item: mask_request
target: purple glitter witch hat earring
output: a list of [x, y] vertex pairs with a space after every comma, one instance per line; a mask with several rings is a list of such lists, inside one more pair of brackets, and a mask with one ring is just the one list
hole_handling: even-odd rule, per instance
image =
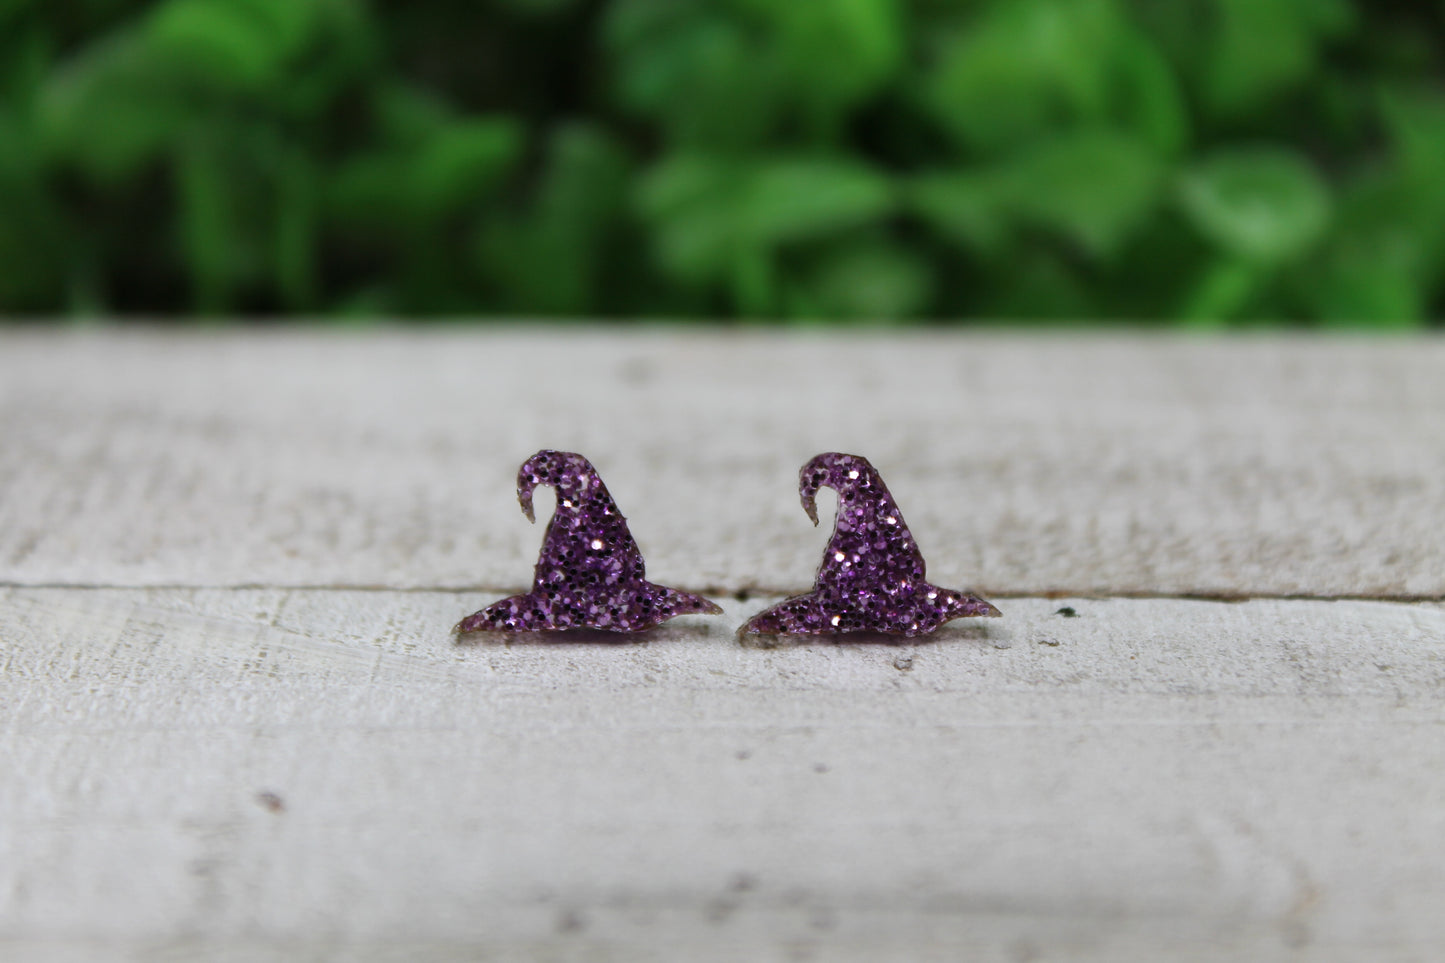
[[811, 592], [788, 599], [756, 615], [739, 629], [738, 635], [819, 634], [869, 632], [912, 637], [929, 633], [952, 619], [974, 616], [1000, 616], [1000, 611], [983, 599], [927, 583], [925, 562], [883, 480], [865, 457], [838, 453], [816, 455], [800, 472], [800, 495], [805, 512], [817, 524], [816, 494], [820, 487], [833, 487], [840, 495], [835, 527]]
[[531, 494], [541, 484], [557, 490], [557, 508], [546, 529], [530, 593], [506, 598], [464, 619], [455, 627], [458, 634], [479, 631], [529, 632], [586, 629], [633, 633], [687, 613], [721, 614], [722, 609], [705, 598], [645, 581], [644, 561], [624, 519], [592, 464], [579, 454], [544, 449], [521, 465], [516, 488], [523, 512], [530, 521], [535, 521]]

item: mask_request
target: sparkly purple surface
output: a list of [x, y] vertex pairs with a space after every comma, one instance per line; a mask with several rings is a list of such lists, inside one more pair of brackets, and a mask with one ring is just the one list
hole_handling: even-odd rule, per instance
[[823, 634], [866, 632], [906, 636], [924, 635], [953, 619], [972, 616], [996, 616], [1000, 614], [990, 603], [974, 596], [930, 584], [926, 580], [926, 564], [882, 478], [865, 457], [834, 452], [817, 455], [800, 471], [800, 493], [804, 509], [817, 525], [816, 493], [822, 486], [836, 489], [840, 501], [835, 527], [811, 592], [788, 599], [754, 616], [739, 630], [739, 634]]
[[585, 629], [619, 632], [641, 631], [676, 616], [691, 613], [720, 614], [721, 608], [701, 597], [646, 581], [644, 561], [625, 521], [593, 465], [582, 455], [544, 449], [522, 464], [516, 485], [523, 513], [533, 521], [532, 494], [537, 486], [555, 487], [558, 505], [545, 533], [530, 592], [502, 600], [462, 620], [455, 629], [460, 633], [479, 631], [534, 632]]

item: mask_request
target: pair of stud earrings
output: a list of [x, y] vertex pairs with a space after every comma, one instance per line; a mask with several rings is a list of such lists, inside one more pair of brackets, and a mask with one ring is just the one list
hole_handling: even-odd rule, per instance
[[[612, 497], [590, 461], [576, 453], [542, 449], [518, 470], [517, 493], [524, 515], [534, 522], [533, 493], [538, 486], [552, 486], [557, 492], [557, 509], [546, 529], [530, 592], [501, 600], [461, 620], [456, 632], [550, 632], [580, 629], [636, 633], [683, 614], [721, 614], [721, 608], [702, 597], [647, 581], [642, 555]], [[825, 486], [839, 494], [837, 519], [811, 592], [788, 599], [752, 617], [738, 631], [739, 635], [824, 635], [865, 632], [911, 637], [930, 633], [951, 619], [1002, 614], [985, 599], [927, 583], [925, 562], [881, 476], [865, 457], [833, 452], [818, 455], [803, 466], [798, 477], [803, 509], [817, 525], [816, 493]]]

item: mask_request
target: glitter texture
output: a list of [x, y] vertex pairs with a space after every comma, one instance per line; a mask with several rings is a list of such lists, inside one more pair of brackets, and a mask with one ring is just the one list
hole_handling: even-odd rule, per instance
[[545, 449], [526, 461], [518, 473], [517, 490], [522, 511], [530, 521], [535, 521], [532, 498], [536, 486], [555, 487], [558, 507], [547, 527], [536, 567], [532, 592], [502, 600], [460, 621], [455, 631], [545, 632], [579, 629], [625, 632], [642, 631], [675, 616], [692, 613], [721, 614], [721, 608], [701, 597], [646, 581], [644, 561], [625, 521], [593, 465], [582, 455]]
[[932, 585], [925, 580], [926, 565], [891, 494], [875, 468], [862, 456], [837, 453], [819, 454], [801, 469], [799, 479], [802, 506], [814, 524], [818, 524], [816, 494], [822, 486], [837, 490], [839, 502], [836, 524], [811, 592], [788, 599], [756, 615], [739, 630], [739, 634], [822, 634], [865, 632], [913, 637], [926, 634], [953, 619], [974, 616], [1000, 616], [999, 610], [981, 598]]

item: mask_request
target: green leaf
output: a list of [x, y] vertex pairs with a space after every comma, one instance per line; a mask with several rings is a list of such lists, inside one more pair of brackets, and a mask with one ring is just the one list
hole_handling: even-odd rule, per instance
[[989, 4], [967, 30], [944, 42], [941, 56], [927, 89], [938, 121], [972, 149], [989, 154], [1002, 153], [1037, 139], [1049, 139], [1082, 129], [1112, 128], [1149, 143], [1161, 156], [1179, 153], [1189, 137], [1188, 107], [1176, 73], [1147, 34], [1126, 18], [1114, 0], [1011, 0]]
[[985, 253], [996, 253], [1024, 227], [1040, 228], [1064, 237], [1095, 258], [1108, 260], [1146, 221], [1158, 205], [1164, 182], [1164, 166], [1150, 149], [1130, 138], [1099, 130], [1047, 140], [989, 168], [920, 177], [907, 190], [911, 207], [946, 235]]
[[296, 57], [310, 44], [316, 40], [327, 20], [327, 15], [338, 5], [330, 0], [210, 0], [217, 3], [225, 3], [242, 8], [260, 27], [279, 57], [286, 58]]
[[283, 306], [289, 311], [312, 310], [319, 284], [316, 267], [316, 246], [319, 223], [320, 193], [319, 176], [314, 158], [290, 145], [279, 148], [274, 161], [277, 170], [274, 227], [274, 258], [275, 286]]
[[746, 10], [766, 23], [772, 35], [767, 48], [779, 55], [787, 100], [797, 102], [818, 133], [831, 134], [843, 111], [878, 91], [901, 67], [906, 49], [902, 5], [898, 0], [812, 0], [802, 3], [778, 3], [771, 0], [740, 0]]
[[1062, 260], [1057, 253], [1038, 247], [1023, 249], [1013, 258], [998, 267], [991, 290], [979, 300], [978, 314], [988, 319], [1001, 318], [1076, 323], [1087, 322], [1097, 318], [1097, 305], [1079, 272]]
[[891, 211], [894, 196], [888, 179], [864, 165], [840, 159], [794, 159], [736, 163], [689, 154], [663, 163], [645, 175], [641, 190], [641, 212], [657, 226], [663, 261], [680, 276], [697, 280], [729, 270], [740, 250], [765, 249], [874, 221]]
[[697, 284], [713, 279], [727, 271], [733, 260], [739, 234], [733, 200], [739, 193], [744, 175], [738, 166], [701, 155], [681, 155], [660, 163], [641, 177], [638, 190], [639, 213], [653, 226], [653, 238], [660, 263], [667, 272], [682, 281]]
[[1445, 97], [1430, 87], [1412, 90], [1389, 90], [1382, 95], [1382, 115], [1387, 125], [1403, 168], [1410, 175], [1438, 184], [1445, 184]]
[[772, 245], [832, 232], [880, 218], [890, 211], [894, 198], [889, 179], [864, 164], [838, 159], [772, 160], [753, 169], [745, 184], [743, 194], [737, 198], [739, 231], [747, 242]]
[[[170, 84], [187, 92], [239, 97], [269, 94], [268, 106], [275, 108], [292, 101], [311, 109], [335, 87], [337, 68], [354, 57], [357, 23], [346, 5], [328, 0], [169, 0], [155, 8], [140, 37], [153, 68], [167, 77]], [[322, 57], [317, 44], [326, 36], [335, 41]]]
[[47, 299], [55, 298], [60, 287], [64, 268], [63, 227], [54, 199], [46, 189], [33, 134], [23, 125], [0, 107], [0, 312], [30, 310], [46, 305]]
[[1397, 247], [1343, 256], [1332, 261], [1328, 275], [1323, 278], [1312, 278], [1311, 291], [1319, 319], [1332, 326], [1410, 329], [1419, 327], [1428, 319], [1427, 291], [1414, 269], [1412, 252]]
[[234, 289], [239, 259], [239, 213], [234, 195], [229, 189], [225, 160], [214, 142], [198, 136], [185, 146], [176, 161], [183, 251], [191, 275], [194, 310], [200, 314], [218, 314], [230, 310], [234, 302]]
[[622, 212], [630, 166], [626, 154], [611, 136], [594, 126], [571, 125], [558, 130], [548, 142], [547, 164], [535, 201], [521, 216], [489, 224], [479, 243], [480, 264], [508, 294], [514, 310], [551, 315], [577, 314], [595, 310], [604, 265], [611, 254], [607, 247]]
[[938, 120], [967, 144], [979, 150], [996, 151], [1055, 129], [1061, 121], [1098, 122], [1107, 116], [1111, 102], [1114, 42], [1123, 30], [1116, 5], [1110, 0], [1010, 0], [989, 4], [971, 28], [946, 44], [929, 87]]
[[925, 310], [932, 296], [933, 280], [928, 264], [918, 256], [894, 243], [880, 240], [866, 240], [829, 251], [820, 264], [808, 274], [803, 291], [793, 294], [789, 312], [793, 317], [848, 319], [890, 323], [916, 317]]
[[615, 82], [618, 100], [625, 110], [660, 123], [670, 144], [689, 149], [732, 151], [756, 145], [776, 122], [784, 105], [778, 66], [736, 16], [729, 17], [709, 7], [666, 0], [620, 0], [609, 7], [603, 29], [605, 43], [615, 63]]
[[1007, 202], [990, 172], [959, 171], [919, 175], [906, 183], [903, 194], [907, 208], [948, 238], [984, 253], [995, 254], [1014, 236]]
[[833, 157], [735, 161], [685, 154], [663, 162], [644, 176], [639, 191], [640, 213], [653, 227], [658, 263], [671, 277], [694, 286], [725, 282], [736, 306], [749, 316], [769, 315], [778, 311], [777, 250], [786, 245], [800, 244], [878, 221], [893, 210], [893, 190], [887, 178], [863, 164]]
[[1220, 24], [1206, 89], [1209, 102], [1219, 114], [1234, 115], [1250, 111], [1282, 92], [1305, 81], [1318, 62], [1320, 45], [1328, 38], [1346, 30], [1353, 19], [1349, 0], [1214, 0], [1219, 12]]
[[1184, 211], [1198, 231], [1230, 255], [1253, 263], [1278, 264], [1301, 255], [1321, 238], [1330, 220], [1331, 198], [1327, 187], [1309, 163], [1294, 152], [1274, 148], [1218, 152], [1189, 169], [1182, 179], [1180, 195]]
[[184, 130], [193, 113], [175, 98], [166, 95], [143, 46], [133, 36], [123, 35], [81, 53], [50, 75], [38, 99], [39, 130], [46, 156], [81, 170], [98, 184], [113, 186], [129, 178], [161, 154], [165, 146]]
[[459, 118], [395, 146], [380, 147], [352, 156], [334, 172], [325, 191], [327, 206], [339, 220], [389, 240], [392, 246], [410, 247], [416, 244], [418, 231], [430, 231], [440, 223], [476, 212], [478, 203], [490, 199], [501, 182], [517, 163], [522, 147], [521, 128], [508, 117]]
[[1146, 143], [1161, 157], [1174, 157], [1182, 153], [1189, 141], [1191, 124], [1184, 92], [1175, 70], [1154, 43], [1140, 31], [1131, 27], [1121, 35], [1119, 43], [1119, 88], [1120, 114], [1126, 129]]
[[1222, 259], [1206, 268], [1180, 312], [1180, 317], [1193, 328], [1208, 329], [1220, 327], [1237, 316], [1267, 281], [1258, 264], [1230, 259]]
[[404, 147], [418, 147], [456, 120], [457, 112], [435, 92], [404, 81], [394, 80], [380, 86], [374, 91], [371, 106], [378, 132], [382, 140], [388, 144]]
[[278, 76], [285, 50], [266, 26], [247, 5], [219, 0], [170, 0], [158, 8], [148, 26], [146, 42], [154, 55], [190, 76], [208, 81], [223, 89], [247, 90], [273, 83]]
[[1161, 193], [1165, 169], [1150, 149], [1127, 137], [1100, 131], [1053, 139], [1028, 152], [1006, 167], [1001, 182], [1010, 207], [1023, 220], [1055, 231], [1071, 239], [1091, 255], [1108, 260], [1131, 234], [1153, 213]]
[[1435, 190], [1423, 189], [1419, 180], [1407, 169], [1383, 169], [1349, 184], [1339, 206], [1338, 227], [1322, 255], [1308, 264], [1310, 269], [1300, 283], [1304, 302], [1312, 306], [1316, 316], [1328, 322], [1397, 327], [1418, 325], [1428, 318], [1430, 294], [1445, 267], [1445, 183]]
[[417, 214], [424, 219], [435, 219], [491, 190], [516, 159], [521, 149], [521, 135], [516, 123], [509, 118], [476, 118], [458, 122], [439, 131], [407, 165], [406, 173], [411, 201]]

